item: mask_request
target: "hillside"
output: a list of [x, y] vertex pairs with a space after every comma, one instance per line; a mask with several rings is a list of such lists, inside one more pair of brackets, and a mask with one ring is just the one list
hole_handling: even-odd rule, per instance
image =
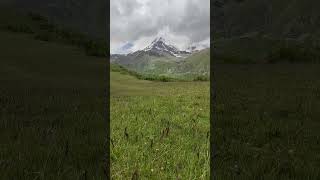
[[81, 177], [92, 177], [105, 180], [105, 163], [103, 158], [107, 152], [105, 147], [106, 129], [107, 125], [103, 119], [106, 112], [105, 107], [106, 70], [107, 62], [105, 58], [91, 57], [87, 56], [81, 48], [56, 42], [41, 41], [34, 38], [32, 34], [4, 31], [0, 30], [0, 46], [1, 50], [0, 57], [0, 108], [1, 112], [0, 125], [0, 140], [2, 145], [0, 149], [1, 161], [6, 164], [0, 167], [1, 177], [5, 179], [74, 179]]
[[89, 57], [79, 48], [61, 44], [45, 42], [46, 41], [35, 40], [31, 35], [25, 34], [6, 32], [1, 32], [0, 30], [1, 44], [0, 48], [2, 49], [0, 56], [1, 62], [0, 71], [2, 75], [0, 76], [2, 87], [19, 86], [28, 88], [35, 87], [53, 87], [57, 88], [70, 87], [78, 88], [77, 87], [89, 88], [93, 84], [97, 84], [94, 86], [104, 87], [102, 85], [106, 65], [105, 58]]
[[[320, 62], [319, 54], [315, 53], [319, 47], [320, 37], [319, 24], [320, 14], [318, 10], [319, 2], [315, 0], [308, 1], [296, 0], [286, 0], [282, 1], [270, 0], [272, 1], [262, 0], [259, 1], [255, 0], [217, 0], [213, 2], [215, 10], [213, 12], [212, 17], [215, 29], [214, 37], [215, 53], [218, 62], [259, 63], [268, 61], [275, 51], [286, 51], [286, 58], [290, 56], [295, 56], [298, 62], [303, 62], [307, 61], [316, 62]], [[313, 55], [305, 60], [301, 59], [301, 55], [305, 52]], [[282, 53], [276, 52], [277, 56]]]
[[184, 74], [188, 73], [192, 74], [209, 75], [210, 73], [210, 49], [205, 49], [198, 52], [196, 52], [191, 55], [185, 59], [184, 59], [183, 63], [180, 63], [176, 68], [178, 73], [184, 73]]
[[163, 38], [157, 38], [148, 46], [144, 49], [125, 55], [117, 54], [111, 54], [111, 63], [120, 65], [132, 71], [135, 71], [141, 74], [158, 75], [165, 76], [182, 79], [193, 79], [198, 76], [203, 76], [207, 78], [209, 77], [210, 65], [210, 49], [204, 49], [191, 53], [184, 51], [179, 50], [173, 46], [165, 43]]
[[11, 7], [0, 7], [0, 30], [6, 32], [21, 34], [27, 34], [32, 37], [36, 40], [47, 42], [55, 42], [61, 44], [76, 46], [84, 50], [87, 55], [93, 56], [106, 57], [106, 46], [105, 37], [99, 38], [91, 37], [80, 31], [64, 25], [50, 21], [49, 17], [32, 11], [26, 11], [28, 10], [20, 11]]
[[106, 25], [107, 1], [99, 0], [90, 1], [82, 0], [76, 0], [78, 1], [70, 0], [30, 0], [26, 1], [22, 0], [6, 0], [6, 6], [16, 9], [19, 9], [20, 12], [33, 12], [38, 13], [49, 18], [50, 22], [62, 25], [71, 29], [85, 34], [93, 38], [101, 38], [105, 39], [105, 35], [107, 30]]
[[248, 33], [257, 32], [275, 37], [284, 38], [292, 38], [296, 39], [307, 34], [319, 35], [319, 26], [318, 22], [320, 17], [320, 13], [317, 8], [320, 4], [317, 0], [304, 1], [300, 0], [285, 0], [281, 1], [271, 0], [216, 0], [213, 2], [215, 10], [213, 13], [213, 20], [215, 24], [215, 32], [221, 36], [228, 38], [240, 36]]

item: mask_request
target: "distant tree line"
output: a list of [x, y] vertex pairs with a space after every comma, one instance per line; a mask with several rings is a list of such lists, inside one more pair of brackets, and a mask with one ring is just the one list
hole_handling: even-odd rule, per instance
[[190, 79], [176, 78], [163, 75], [151, 74], [142, 74], [135, 71], [130, 70], [120, 65], [116, 64], [111, 64], [111, 71], [116, 72], [120, 72], [118, 73], [130, 75], [136, 77], [137, 79], [153, 81], [170, 82], [175, 82], [180, 81], [178, 82], [187, 81], [209, 81], [210, 79], [210, 77], [206, 75], [196, 75], [192, 78]]

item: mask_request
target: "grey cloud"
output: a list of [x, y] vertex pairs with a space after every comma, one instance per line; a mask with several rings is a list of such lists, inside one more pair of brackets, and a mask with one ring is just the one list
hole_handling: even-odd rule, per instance
[[135, 40], [141, 42], [141, 39], [148, 37], [155, 37], [158, 33], [166, 28], [168, 28], [172, 38], [180, 38], [184, 37], [190, 40], [185, 42], [179, 41], [179, 46], [184, 46], [188, 43], [193, 43], [201, 41], [210, 37], [210, 13], [209, 0], [173, 0], [167, 1], [145, 0], [111, 0], [111, 13], [110, 11], [111, 19], [111, 30], [110, 34], [111, 38], [111, 51], [118, 48], [125, 43], [129, 41], [135, 44]]

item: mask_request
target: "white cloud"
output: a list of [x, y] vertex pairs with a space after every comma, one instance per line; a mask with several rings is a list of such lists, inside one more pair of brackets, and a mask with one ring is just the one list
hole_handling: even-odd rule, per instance
[[131, 50], [133, 51], [145, 48], [155, 37], [163, 36], [170, 43], [181, 49], [185, 48], [192, 43], [197, 43], [209, 39], [210, 35], [210, 11], [209, 6], [210, 0], [164, 0], [160, 1], [154, 0], [111, 0], [110, 23], [110, 40], [111, 38], [110, 47], [111, 53], [115, 52], [126, 43], [130, 42], [134, 44]]

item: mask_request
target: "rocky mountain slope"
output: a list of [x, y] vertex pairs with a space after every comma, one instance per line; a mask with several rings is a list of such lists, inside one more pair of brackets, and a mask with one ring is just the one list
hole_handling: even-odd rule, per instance
[[181, 51], [179, 50], [175, 47], [174, 46], [167, 43], [166, 42], [164, 38], [160, 37], [159, 37], [155, 39], [154, 39], [150, 45], [143, 49], [143, 51], [151, 55], [160, 56], [166, 56], [166, 55], [178, 57], [184, 57], [191, 54], [185, 51]]
[[125, 55], [121, 54], [111, 54], [111, 63], [119, 64], [129, 69], [140, 73], [147, 74], [152, 74], [172, 76], [176, 77], [200, 75], [209, 76], [210, 58], [210, 52], [209, 48], [203, 49], [197, 47], [195, 51], [189, 52], [180, 50], [174, 46], [167, 43], [165, 39], [160, 37], [153, 40], [150, 45], [141, 50]]

